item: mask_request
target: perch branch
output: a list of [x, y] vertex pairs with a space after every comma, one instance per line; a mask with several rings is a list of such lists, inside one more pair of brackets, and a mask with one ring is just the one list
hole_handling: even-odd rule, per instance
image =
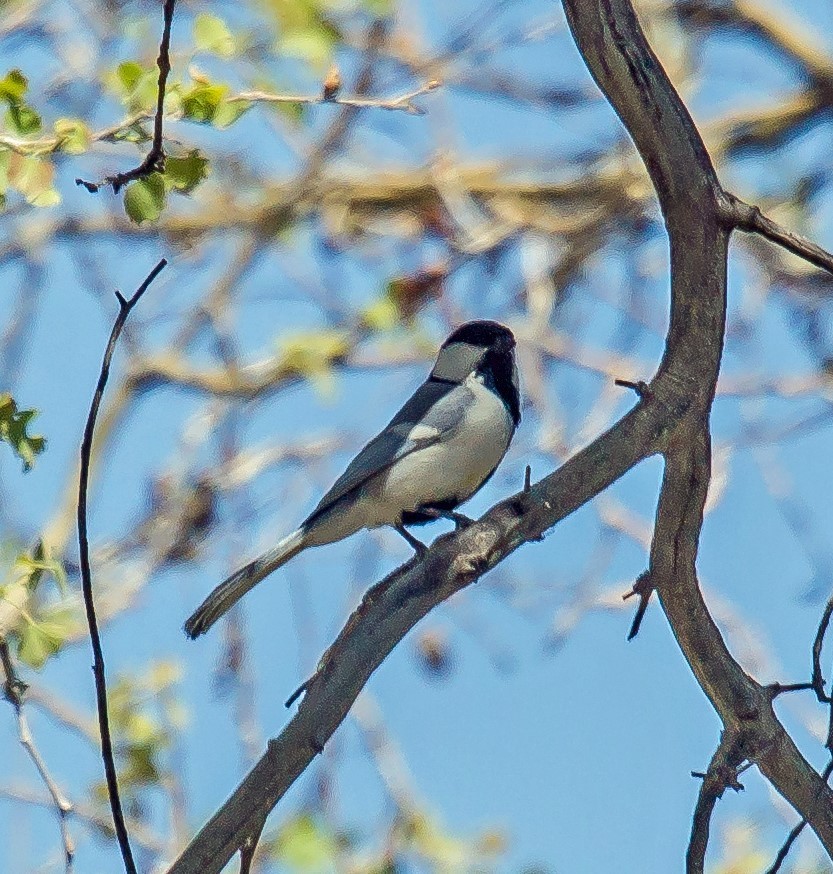
[[754, 762], [780, 793], [807, 819], [829, 853], [833, 853], [833, 794], [796, 747], [772, 709], [772, 693], [750, 678], [729, 651], [703, 600], [694, 568], [712, 462], [708, 420], [719, 371], [725, 325], [727, 255], [731, 226], [723, 212], [727, 200], [699, 134], [644, 36], [629, 0], [564, 0], [569, 26], [592, 75], [628, 129], [649, 171], [665, 220], [671, 248], [671, 318], [662, 363], [633, 410], [554, 473], [497, 506], [468, 529], [439, 538], [422, 558], [416, 558], [371, 588], [307, 683], [299, 710], [225, 804], [202, 829], [171, 868], [171, 874], [216, 874], [258, 830], [265, 812], [269, 812], [333, 734], [368, 678], [412, 626], [437, 604], [480, 577], [524, 543], [539, 539], [546, 531], [651, 454], [664, 454], [665, 469], [650, 557], [650, 581], [694, 675], [723, 721], [725, 734], [738, 739], [744, 758]]

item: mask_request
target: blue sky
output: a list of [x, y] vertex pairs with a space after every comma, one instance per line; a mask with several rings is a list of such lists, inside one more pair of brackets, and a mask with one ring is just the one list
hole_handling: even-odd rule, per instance
[[[414, 654], [416, 632], [378, 670], [367, 687], [402, 752], [418, 794], [455, 835], [470, 836], [498, 827], [509, 842], [497, 870], [645, 874], [681, 869], [698, 785], [689, 772], [705, 768], [718, 740], [719, 722], [691, 675], [659, 610], [652, 604], [637, 640], [626, 644], [631, 609], [590, 610], [558, 647], [552, 646], [552, 626], [582, 580], [591, 592], [625, 591], [646, 565], [644, 549], [622, 536], [605, 546], [595, 507], [584, 507], [541, 542], [524, 547], [478, 584], [438, 608], [421, 626], [447, 634], [454, 660], [448, 677], [428, 679]], [[215, 693], [222, 631], [190, 643], [181, 632], [182, 621], [225, 573], [297, 524], [358, 447], [382, 426], [425, 375], [428, 360], [383, 371], [340, 369], [328, 394], [304, 383], [244, 406], [233, 430], [240, 446], [260, 446], [334, 435], [343, 445], [309, 469], [290, 465], [270, 470], [219, 506], [219, 524], [196, 561], [154, 574], [141, 589], [136, 607], [106, 626], [104, 644], [111, 679], [161, 657], [179, 663], [188, 722], [179, 739], [190, 827], [200, 826], [245, 774], [232, 702]], [[760, 473], [773, 448], [738, 439], [756, 420], [780, 424], [829, 407], [829, 399], [718, 398], [714, 411], [715, 446], [729, 445], [727, 486], [704, 528], [699, 565], [706, 596], [739, 659], [761, 681], [795, 682], [808, 676], [810, 646], [829, 586], [829, 522], [833, 515], [833, 470], [827, 462], [833, 418], [777, 446], [777, 457], [807, 518], [796, 531]], [[47, 452], [26, 476], [8, 451], [0, 453], [2, 519], [13, 534], [30, 538], [54, 515], [73, 465], [116, 301], [90, 292], [71, 240], [37, 252], [46, 277], [13, 392], [23, 406], [39, 408], [38, 429], [50, 439]], [[409, 556], [396, 534], [363, 532], [349, 541], [305, 554], [247, 596], [240, 611], [249, 642], [252, 690], [261, 746], [290, 718], [282, 702], [312, 668], [367, 586]], [[576, 154], [620, 139], [619, 125], [604, 103], [558, 118], [449, 90], [425, 117], [382, 118], [386, 136], [357, 131], [347, 163], [362, 168], [362, 160], [419, 166], [433, 146], [435, 127], [451, 112], [455, 148], [469, 159], [520, 156], [540, 161], [556, 177]], [[425, 262], [432, 244], [407, 247], [384, 242], [325, 261], [316, 243], [316, 227], [305, 226], [278, 243], [245, 277], [235, 332], [244, 359], [266, 356], [282, 336], [327, 323], [323, 309], [292, 281], [292, 266], [338, 281], [340, 299], [354, 310], [376, 298], [386, 277]], [[554, 314], [554, 326], [593, 348], [626, 354], [644, 363], [648, 378], [662, 351], [662, 331], [636, 330], [593, 293], [599, 288], [622, 300], [637, 276], [640, 301], [662, 328], [669, 304], [664, 239], [656, 228], [638, 246], [623, 233], [612, 238]], [[204, 398], [163, 387], [146, 393], [120, 426], [92, 492], [91, 531], [97, 544], [130, 532], [147, 502], [148, 477], [176, 466], [182, 429], [204, 406]], [[105, 287], [133, 288], [162, 254], [172, 261], [131, 318], [130, 337], [145, 350], [165, 349], [183, 315], [212, 284], [241, 244], [234, 234], [192, 251], [174, 241], [99, 237], [88, 243]], [[736, 247], [730, 267], [730, 314], [724, 373], [763, 376], [813, 373], [817, 362], [797, 340], [788, 296], [765, 292], [756, 264]], [[348, 719], [317, 761], [278, 807], [273, 822], [316, 800], [320, 779], [332, 780], [327, 814], [337, 826], [371, 832], [390, 819], [392, 808], [354, 720]], [[766, 101], [797, 86], [793, 71], [749, 44], [716, 40], [705, 54], [690, 105], [703, 125], [726, 108]], [[819, 126], [773, 156], [735, 161], [722, 175], [742, 196], [779, 198], [809, 167], [828, 172], [830, 124]], [[0, 800], [0, 871], [55, 862], [58, 836], [51, 813]], [[456, 312], [466, 317], [499, 315], [521, 325], [524, 311], [507, 301], [523, 276], [520, 255], [493, 278], [475, 265], [456, 272], [446, 292]], [[30, 706], [31, 725], [45, 758], [74, 799], [100, 777], [100, 762], [89, 746]], [[466, 509], [473, 516], [520, 487], [527, 462], [537, 479], [553, 469], [554, 459], [540, 450], [541, 419], [530, 410], [500, 471]], [[544, 374], [569, 446], [580, 449], [588, 416], [605, 386], [597, 376], [553, 362]], [[716, 830], [741, 820], [757, 822], [759, 845], [772, 853], [788, 830], [754, 770], [744, 773], [745, 793], [720, 800]], [[265, 161], [271, 174], [285, 173], [293, 160], [257, 110], [219, 136], [182, 125], [177, 131], [208, 148], [240, 135], [239, 152]], [[64, 161], [58, 168], [59, 215], [106, 215], [119, 206], [107, 195], [91, 199], [71, 182], [135, 157], [125, 150]], [[504, 52], [499, 63], [557, 82], [590, 83], [565, 33], [551, 41]], [[89, 650], [84, 642], [54, 658], [34, 680], [92, 714], [94, 702]], [[653, 516], [662, 465], [653, 459], [631, 472], [609, 492], [647, 524]], [[36, 785], [31, 765], [17, 744], [11, 708], [0, 712], [0, 785]], [[777, 707], [803, 750], [821, 769], [825, 752], [805, 727], [815, 710], [809, 696], [789, 696]], [[3, 65], [24, 67], [34, 83], [51, 79], [53, 60], [18, 43], [0, 44]], [[78, 872], [118, 869], [114, 849], [78, 829]], [[427, 43], [439, 45], [450, 24], [439, 3], [406, 8], [422, 23]], [[31, 278], [20, 263], [5, 261], [0, 326]], [[826, 4], [808, 2], [796, 7], [820, 37], [833, 32]], [[539, 21], [554, 14], [549, 3], [513, 6], [499, 21]], [[832, 216], [822, 193], [811, 231], [819, 243], [833, 245]], [[430, 307], [419, 319], [422, 338], [441, 343], [444, 313]], [[218, 464], [217, 446], [211, 439], [193, 457], [196, 470]], [[44, 215], [28, 211], [5, 219], [10, 236]], [[754, 632], [758, 651], [735, 629], [733, 615]], [[163, 828], [167, 813], [156, 797], [150, 819]], [[622, 413], [634, 400], [624, 391], [608, 415]], [[208, 345], [188, 352], [196, 364], [212, 359]], [[113, 62], [136, 50], [127, 43], [113, 46]], [[314, 127], [327, 123], [329, 106], [316, 110]], [[123, 372], [124, 349], [116, 360], [113, 386]], [[202, 194], [177, 208], [200, 210]], [[822, 324], [829, 333], [829, 306], [821, 301]], [[797, 854], [815, 852], [809, 837]], [[391, 92], [403, 84], [390, 74]]]

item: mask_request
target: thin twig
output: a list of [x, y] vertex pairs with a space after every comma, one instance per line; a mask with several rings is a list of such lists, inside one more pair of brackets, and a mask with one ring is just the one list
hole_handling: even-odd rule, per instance
[[[113, 827], [109, 810], [101, 810], [97, 804], [79, 801], [73, 804], [71, 814], [72, 818], [89, 825], [95, 833], [109, 838], [113, 836]], [[160, 856], [166, 852], [167, 844], [148, 824], [137, 818], [127, 818], [131, 834], [136, 844], [153, 856]], [[27, 786], [11, 784], [0, 784], [0, 798], [45, 809], [53, 807], [52, 801], [48, 794], [35, 792]]]
[[[46, 136], [30, 139], [2, 134], [0, 138], [0, 147], [23, 156], [33, 156], [46, 155], [60, 150], [66, 140], [66, 136]], [[148, 110], [140, 110], [109, 126], [90, 133], [88, 139], [90, 143], [95, 143], [107, 141], [114, 142], [119, 140], [125, 133], [141, 123], [154, 117], [153, 112]]]
[[640, 398], [649, 398], [651, 393], [649, 385], [644, 380], [634, 381], [618, 378], [614, 380], [615, 385], [633, 390]]
[[167, 79], [171, 69], [170, 58], [170, 36], [175, 4], [176, 0], [165, 0], [163, 10], [164, 23], [157, 64], [159, 71], [157, 90], [157, 103], [154, 124], [154, 133], [151, 147], [142, 163], [132, 170], [118, 173], [107, 177], [100, 184], [76, 178], [76, 184], [82, 186], [92, 193], [96, 193], [103, 187], [111, 186], [114, 193], [118, 193], [125, 184], [150, 175], [155, 172], [164, 172], [165, 164], [165, 154], [163, 140], [164, 103]]
[[831, 597], [826, 604], [814, 641], [812, 649], [812, 684], [818, 699], [819, 703], [831, 703], [831, 696], [827, 695], [824, 688], [825, 683], [821, 666], [821, 658], [823, 643], [833, 612], [833, 597]]
[[[308, 95], [279, 94], [263, 91], [245, 91], [226, 97], [224, 103], [233, 103], [317, 105], [331, 104], [359, 108], [375, 108], [391, 111], [400, 111], [416, 115], [425, 115], [425, 110], [413, 103], [414, 98], [429, 93], [442, 85], [438, 80], [432, 80], [414, 90], [389, 98], [363, 98], [357, 95], [325, 99], [324, 94]], [[66, 138], [61, 136], [42, 136], [33, 139], [0, 134], [0, 148], [25, 156], [47, 155], [60, 150]], [[119, 141], [122, 135], [144, 122], [154, 118], [154, 139], [160, 126], [158, 114], [144, 108], [115, 123], [90, 133], [88, 139], [90, 143]], [[167, 121], [183, 119], [181, 110], [169, 111], [162, 116]], [[76, 183], [92, 191], [98, 190], [99, 184], [76, 179]], [[106, 185], [110, 183], [106, 180], [99, 185]]]
[[403, 111], [410, 114], [421, 115], [426, 112], [411, 101], [416, 98], [434, 90], [442, 85], [439, 80], [432, 79], [416, 89], [391, 98], [368, 98], [357, 96], [338, 96], [330, 97], [323, 93], [312, 95], [297, 95], [275, 94], [258, 90], [246, 91], [227, 98], [226, 102], [290, 103], [294, 104], [311, 105], [333, 104], [358, 108], [374, 108], [392, 111]]
[[159, 261], [131, 298], [127, 299], [117, 290], [116, 294], [120, 308], [107, 344], [96, 389], [88, 416], [82, 440], [77, 517], [81, 575], [86, 614], [94, 656], [93, 668], [95, 681], [102, 754], [115, 830], [127, 874], [136, 874], [136, 867], [132, 855], [120, 800], [109, 723], [104, 661], [93, 597], [87, 524], [87, 497], [91, 454], [95, 425], [104, 390], [108, 379], [110, 365], [117, 341], [132, 309], [156, 277], [168, 263], [164, 258]]
[[0, 638], [0, 661], [3, 667], [5, 678], [3, 689], [5, 698], [12, 704], [16, 715], [19, 739], [39, 774], [50, 796], [58, 817], [64, 856], [64, 865], [66, 874], [72, 874], [75, 849], [74, 842], [69, 830], [68, 817], [74, 809], [50, 773], [34, 741], [23, 707], [26, 684], [21, 681], [15, 671], [8, 645], [5, 639]]
[[810, 240], [784, 228], [763, 213], [759, 207], [747, 203], [727, 192], [724, 208], [724, 217], [731, 227], [744, 231], [759, 234], [821, 269], [833, 274], [833, 255]]
[[[777, 874], [786, 858], [792, 846], [802, 832], [807, 824], [807, 820], [803, 819], [793, 827], [778, 852], [771, 867], [766, 870], [765, 874]], [[833, 760], [831, 760], [825, 768], [821, 775], [826, 782], [833, 771]]]
[[775, 682], [765, 687], [773, 699], [778, 696], [785, 693], [815, 689], [814, 683], [810, 682], [800, 682], [787, 684], [783, 684], [779, 682]]
[[251, 868], [258, 844], [266, 819], [264, 816], [260, 822], [258, 827], [246, 839], [240, 849], [240, 874], [251, 874]]
[[627, 638], [628, 641], [632, 640], [638, 633], [643, 619], [650, 601], [651, 596], [655, 589], [654, 585], [651, 578], [650, 572], [646, 571], [639, 576], [633, 585], [632, 589], [621, 597], [626, 600], [634, 596], [639, 596], [639, 603], [630, 628]]

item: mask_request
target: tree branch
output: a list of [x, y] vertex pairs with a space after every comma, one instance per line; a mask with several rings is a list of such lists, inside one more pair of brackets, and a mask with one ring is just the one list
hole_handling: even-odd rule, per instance
[[649, 577], [690, 667], [724, 723], [724, 735], [732, 738], [741, 757], [755, 762], [780, 793], [808, 820], [827, 850], [833, 854], [833, 794], [795, 746], [772, 710], [772, 693], [750, 678], [729, 652], [699, 592], [695, 564], [711, 464], [709, 417], [719, 370], [725, 324], [727, 254], [730, 229], [724, 215], [727, 198], [691, 118], [646, 41], [628, 0], [564, 0], [569, 26], [590, 71], [633, 138], [654, 184], [669, 234], [671, 261], [671, 316], [665, 351], [659, 370], [630, 413], [551, 475], [497, 506], [468, 529], [439, 538], [425, 555], [394, 572], [367, 593], [307, 684], [300, 709], [226, 803], [205, 826], [171, 868], [171, 874], [218, 873], [235, 853], [257, 834], [263, 819], [329, 739], [371, 674], [414, 624], [437, 604], [476, 580], [525, 542], [539, 539], [548, 529], [603, 490], [648, 455], [663, 453], [666, 463], [649, 563]]
[[600, 492], [653, 450], [663, 430], [659, 405], [643, 402], [619, 423], [551, 475], [493, 508], [479, 521], [468, 528], [437, 539], [422, 560], [415, 559], [389, 575], [368, 592], [322, 660], [307, 689], [299, 710], [278, 738], [270, 741], [266, 752], [225, 805], [198, 834], [170, 870], [172, 874], [220, 872], [234, 853], [258, 830], [263, 810], [270, 811], [335, 731], [370, 676], [404, 635], [435, 606], [476, 580], [524, 543], [540, 539], [546, 530]]
[[674, 634], [694, 674], [724, 723], [724, 730], [740, 737], [745, 757], [755, 762], [776, 789], [809, 821], [829, 853], [833, 854], [833, 794], [799, 751], [773, 712], [771, 692], [752, 680], [732, 657], [702, 598], [695, 566], [711, 464], [709, 417], [719, 370], [725, 323], [728, 232], [724, 206], [729, 198], [721, 187], [694, 124], [645, 39], [628, 0], [598, 0], [594, 3], [565, 0], [568, 22], [590, 71], [629, 131], [647, 167], [664, 213], [671, 251], [672, 311], [664, 358], [650, 389], [662, 401], [667, 384], [671, 389], [669, 431], [664, 453], [666, 462], [650, 558], [650, 576]]
[[730, 226], [747, 232], [759, 234], [812, 264], [828, 272], [833, 274], [833, 255], [808, 239], [783, 228], [774, 221], [762, 213], [759, 207], [747, 203], [728, 193], [724, 206], [724, 215]]
[[422, 115], [426, 112], [414, 103], [413, 100], [440, 87], [441, 81], [431, 79], [418, 88], [390, 98], [351, 96], [341, 96], [336, 93], [331, 96], [326, 92], [316, 95], [301, 95], [283, 94], [261, 91], [244, 91], [226, 99], [227, 103], [241, 102], [264, 103], [287, 103], [301, 105], [311, 105], [332, 104], [356, 108], [373, 108], [392, 111], [401, 111], [415, 115]]
[[692, 772], [692, 776], [701, 777], [702, 781], [693, 818], [691, 834], [686, 857], [686, 874], [703, 874], [710, 829], [710, 821], [716, 802], [720, 799], [727, 788], [740, 792], [744, 787], [737, 781], [738, 769], [744, 758], [740, 750], [739, 738], [735, 735], [724, 731], [719, 745], [712, 758], [706, 773]]
[[[793, 827], [778, 852], [771, 866], [767, 870], [764, 874], [777, 874], [786, 859], [793, 844], [798, 838], [807, 824], [806, 820], [802, 819]], [[822, 777], [826, 782], [833, 771], [833, 760], [830, 761], [822, 773]]]
[[163, 13], [163, 30], [157, 62], [159, 72], [157, 88], [157, 103], [154, 124], [154, 133], [151, 147], [142, 163], [130, 171], [120, 172], [105, 178], [103, 182], [95, 183], [76, 178], [76, 185], [82, 186], [92, 193], [96, 193], [103, 187], [111, 186], [114, 193], [118, 193], [121, 188], [129, 182], [149, 176], [155, 172], [164, 172], [166, 158], [163, 142], [164, 103], [167, 79], [171, 69], [170, 56], [170, 37], [176, 0], [164, 0]]
[[64, 866], [66, 874], [72, 874], [75, 850], [74, 843], [69, 830], [68, 817], [73, 810], [72, 805], [63, 793], [48, 769], [35, 743], [23, 708], [26, 685], [20, 680], [15, 671], [6, 639], [0, 638], [0, 663], [3, 667], [5, 679], [3, 687], [4, 696], [12, 705], [16, 715], [19, 739], [34, 765], [45, 786], [58, 817], [64, 857]]
[[131, 311], [156, 277], [168, 262], [162, 258], [131, 297], [126, 300], [120, 292], [116, 291], [120, 309], [112, 329], [106, 348], [97, 385], [86, 423], [81, 447], [81, 451], [77, 521], [82, 584], [86, 615], [94, 657], [93, 666], [103, 761], [116, 834], [126, 870], [129, 874], [137, 874], [131, 850], [120, 799], [109, 724], [104, 660], [93, 598], [87, 522], [87, 497], [91, 454], [96, 420], [109, 374], [110, 365], [117, 341]]

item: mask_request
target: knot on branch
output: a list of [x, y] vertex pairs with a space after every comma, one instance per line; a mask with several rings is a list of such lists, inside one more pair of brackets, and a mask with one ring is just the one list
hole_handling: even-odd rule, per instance
[[691, 771], [692, 776], [703, 779], [693, 817], [691, 833], [686, 858], [686, 870], [690, 872], [702, 872], [709, 839], [711, 817], [718, 799], [722, 797], [727, 788], [737, 792], [744, 789], [737, 776], [749, 765], [742, 766], [747, 757], [746, 740], [740, 732], [725, 730], [706, 772]]
[[713, 764], [707, 772], [692, 771], [690, 776], [704, 780], [704, 791], [717, 799], [721, 798], [727, 788], [737, 792], [743, 791], [746, 787], [737, 779], [740, 772], [740, 763], [734, 764], [727, 761], [721, 761]]
[[638, 633], [649, 602], [652, 594], [655, 589], [655, 585], [651, 576], [650, 571], [645, 571], [635, 581], [631, 590], [623, 595], [623, 600], [626, 600], [634, 596], [638, 596], [640, 600], [626, 640], [632, 640]]

